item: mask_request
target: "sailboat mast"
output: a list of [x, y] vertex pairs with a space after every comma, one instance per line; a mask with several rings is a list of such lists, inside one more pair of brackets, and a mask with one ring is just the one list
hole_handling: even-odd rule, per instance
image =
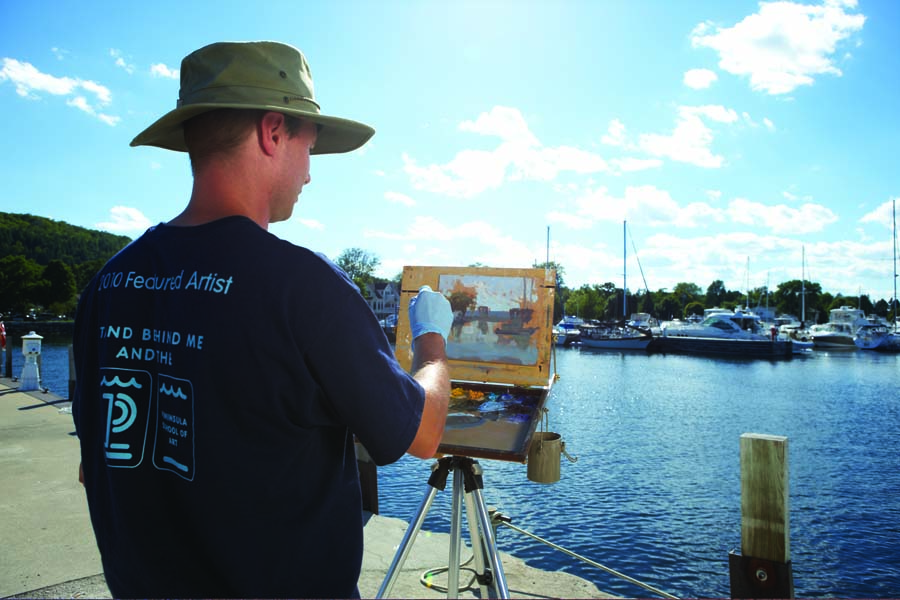
[[805, 301], [805, 246], [802, 246], [802, 250], [801, 269], [802, 269], [801, 280], [801, 328], [805, 328], [805, 318], [806, 314]]
[[892, 199], [892, 207], [893, 219], [892, 223], [893, 235], [893, 253], [894, 275], [893, 306], [893, 328], [896, 332], [897, 326], [897, 306], [898, 302], [897, 297], [897, 249], [896, 226], [896, 211], [895, 209], [896, 199]]
[[626, 241], [627, 237], [626, 230], [626, 223], [628, 222], [623, 220], [623, 320], [627, 318], [627, 246]]
[[550, 258], [549, 260], [550, 252], [550, 226], [547, 226], [546, 241], [546, 265], [549, 269]]

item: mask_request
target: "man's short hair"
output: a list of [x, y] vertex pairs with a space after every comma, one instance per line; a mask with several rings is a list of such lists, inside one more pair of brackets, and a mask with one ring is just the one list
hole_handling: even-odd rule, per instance
[[[240, 109], [222, 108], [202, 113], [184, 122], [184, 138], [189, 154], [193, 173], [213, 157], [227, 155], [240, 145], [250, 131], [268, 111], [257, 109]], [[296, 137], [302, 129], [304, 121], [297, 117], [282, 113], [285, 119], [285, 129], [290, 138]]]

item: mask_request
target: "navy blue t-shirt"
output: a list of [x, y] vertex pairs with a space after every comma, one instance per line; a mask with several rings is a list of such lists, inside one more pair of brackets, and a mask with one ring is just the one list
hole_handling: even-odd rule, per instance
[[109, 587], [114, 596], [171, 597], [353, 597], [362, 560], [362, 509], [353, 440], [355, 434], [379, 465], [400, 459], [415, 436], [423, 410], [424, 390], [397, 364], [385, 336], [362, 296], [343, 272], [324, 257], [277, 238], [244, 217], [231, 217], [196, 227], [155, 226], [113, 258], [81, 295], [74, 342], [78, 385], [73, 408], [81, 447], [90, 513]]

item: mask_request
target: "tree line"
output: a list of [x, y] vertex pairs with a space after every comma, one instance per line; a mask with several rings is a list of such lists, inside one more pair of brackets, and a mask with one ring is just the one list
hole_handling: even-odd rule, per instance
[[78, 294], [107, 260], [131, 241], [129, 237], [75, 226], [40, 216], [0, 212], [0, 312], [4, 318], [26, 317], [32, 315], [74, 315]]
[[685, 319], [693, 315], [702, 315], [705, 309], [718, 307], [730, 310], [767, 308], [777, 315], [792, 315], [807, 324], [828, 322], [831, 310], [844, 306], [862, 309], [867, 315], [878, 315], [891, 321], [895, 319], [897, 304], [893, 298], [874, 301], [867, 295], [845, 296], [824, 291], [819, 283], [807, 280], [790, 280], [778, 284], [774, 290], [762, 286], [748, 291], [728, 290], [722, 280], [715, 280], [704, 290], [696, 284], [688, 282], [677, 283], [672, 290], [660, 289], [656, 291], [644, 290], [623, 294], [623, 289], [610, 282], [583, 286], [571, 290], [563, 284], [564, 268], [556, 263], [541, 263], [533, 266], [544, 268], [548, 266], [557, 269], [558, 291], [555, 303], [555, 319], [568, 315], [604, 321], [620, 320], [638, 312], [648, 313], [660, 320]]
[[[818, 282], [791, 280], [778, 284], [774, 290], [762, 287], [748, 291], [728, 290], [722, 280], [715, 280], [704, 290], [696, 284], [688, 282], [677, 283], [672, 290], [660, 289], [654, 292], [643, 290], [624, 294], [622, 289], [611, 282], [600, 284], [586, 284], [574, 289], [567, 287], [564, 280], [565, 270], [563, 265], [553, 261], [542, 263], [533, 263], [532, 268], [555, 268], [557, 281], [554, 305], [554, 323], [566, 315], [605, 321], [620, 320], [638, 312], [647, 313], [661, 320], [685, 319], [693, 315], [702, 315], [705, 309], [718, 307], [727, 309], [767, 307], [778, 315], [792, 315], [808, 324], [828, 322], [831, 309], [847, 306], [861, 309], [868, 315], [878, 315], [893, 321], [892, 299], [880, 299], [875, 302], [866, 295], [849, 297], [824, 291]], [[359, 248], [350, 248], [337, 257], [336, 264], [344, 270], [365, 294], [368, 283], [393, 281], [399, 283], [402, 273], [389, 280], [377, 277], [373, 274], [381, 262], [375, 254]], [[467, 266], [482, 267], [487, 265], [476, 263]], [[623, 294], [626, 303], [623, 308]]]
[[[74, 314], [79, 293], [110, 258], [132, 241], [129, 237], [80, 227], [38, 216], [0, 212], [0, 319], [37, 314], [58, 316]], [[555, 322], [565, 315], [609, 321], [625, 318], [636, 312], [648, 313], [662, 320], [702, 315], [705, 308], [719, 307], [728, 309], [767, 306], [778, 314], [790, 314], [811, 323], [828, 321], [830, 310], [846, 305], [893, 320], [895, 299], [881, 299], [874, 301], [865, 295], [848, 297], [824, 291], [818, 282], [792, 280], [780, 283], [773, 291], [763, 287], [745, 292], [727, 289], [721, 280], [713, 281], [705, 290], [691, 282], [678, 283], [673, 289], [645, 290], [627, 293], [613, 283], [587, 284], [573, 289], [566, 286], [564, 265], [552, 261], [548, 263], [533, 263], [534, 268], [554, 268], [558, 277], [554, 311]], [[353, 280], [365, 297], [371, 283], [401, 282], [402, 272], [389, 279], [374, 275], [381, 263], [377, 254], [355, 247], [344, 250], [332, 260]], [[805, 297], [806, 316], [801, 315]], [[486, 265], [477, 263], [468, 266], [481, 267]]]

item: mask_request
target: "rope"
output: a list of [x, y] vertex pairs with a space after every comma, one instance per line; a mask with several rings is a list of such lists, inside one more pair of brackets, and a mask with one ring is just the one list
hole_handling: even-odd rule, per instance
[[495, 521], [518, 532], [534, 539], [583, 562], [640, 587], [651, 592], [672, 600], [679, 600], [677, 597], [621, 573], [617, 571], [580, 555], [529, 532], [511, 524], [506, 520], [497, 520], [495, 514]]
[[[444, 593], [448, 592], [449, 588], [434, 583], [433, 579], [435, 575], [445, 573], [449, 571], [449, 565], [442, 567], [438, 567], [426, 570], [420, 576], [420, 583], [427, 588]], [[477, 574], [474, 569], [465, 567], [473, 561], [474, 555], [460, 565], [460, 571], [468, 571], [472, 573], [472, 577], [467, 584], [457, 591], [475, 591], [473, 585], [477, 580]]]

